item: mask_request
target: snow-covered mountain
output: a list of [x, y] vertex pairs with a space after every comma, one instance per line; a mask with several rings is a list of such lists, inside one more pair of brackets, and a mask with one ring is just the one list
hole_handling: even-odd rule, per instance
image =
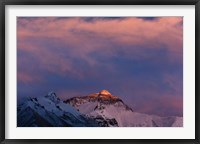
[[47, 95], [42, 97], [32, 98], [27, 99], [23, 104], [18, 105], [17, 110], [17, 126], [20, 127], [32, 127], [36, 126], [43, 127], [72, 127], [76, 126], [77, 127], [94, 126], [98, 126], [96, 122], [94, 120], [83, 115], [74, 108], [71, 106], [65, 103], [57, 97], [55, 93], [51, 92]]
[[136, 112], [124, 103], [121, 99], [116, 96], [114, 96], [106, 90], [103, 90], [99, 92], [85, 96], [75, 97], [63, 101], [58, 98], [54, 92], [50, 92], [45, 96], [34, 98], [29, 98], [21, 104], [17, 105], [17, 126], [20, 127], [81, 127], [183, 127], [183, 121], [182, 117], [173, 117], [175, 116], [167, 117], [161, 117], [153, 115], [144, 114]]
[[162, 117], [158, 116], [139, 113], [134, 111], [124, 103], [121, 99], [117, 97], [112, 95], [111, 93], [106, 90], [103, 90], [98, 93], [91, 94], [87, 96], [78, 97], [74, 97], [66, 100], [65, 103], [69, 104], [74, 107], [80, 112], [91, 118], [95, 119], [100, 123], [105, 123], [105, 121], [109, 121], [106, 126], [110, 126], [129, 127], [182, 127], [183, 123], [183, 121], [182, 117], [173, 117], [175, 116], [167, 117]]

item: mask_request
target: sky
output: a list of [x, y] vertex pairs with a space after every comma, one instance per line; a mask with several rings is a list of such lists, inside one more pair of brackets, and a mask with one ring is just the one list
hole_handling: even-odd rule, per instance
[[76, 96], [84, 96], [92, 93], [96, 93], [104, 89], [121, 99], [134, 110], [139, 112], [164, 116], [183, 116], [183, 21], [182, 17], [17, 17], [17, 97], [18, 101], [22, 101], [25, 97], [38, 97], [46, 95], [48, 92], [53, 91], [63, 100]]

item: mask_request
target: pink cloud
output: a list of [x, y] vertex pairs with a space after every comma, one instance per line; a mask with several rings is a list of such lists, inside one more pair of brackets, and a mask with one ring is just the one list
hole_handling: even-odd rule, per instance
[[[32, 19], [28, 18], [18, 19], [17, 35], [18, 41], [18, 46], [17, 46], [20, 50], [28, 52], [36, 56], [40, 62], [40, 66], [45, 68], [51, 72], [56, 73], [71, 75], [71, 74], [80, 78], [83, 77], [82, 73], [76, 69], [73, 62], [62, 55], [57, 54], [55, 55], [53, 51], [49, 51], [48, 48], [40, 44], [28, 41], [27, 38], [31, 39], [35, 39], [46, 38], [56, 43], [63, 43], [67, 45], [71, 45], [74, 49], [70, 48], [70, 55], [78, 58], [86, 62], [91, 66], [95, 66], [101, 63], [90, 56], [91, 53], [104, 53], [104, 56], [110, 57], [116, 55], [117, 51], [114, 47], [109, 47], [104, 41], [104, 40], [108, 41], [109, 40], [111, 44], [121, 45], [120, 49], [118, 48], [118, 52], [123, 52], [126, 56], [130, 58], [134, 58], [131, 53], [134, 52], [137, 56], [137, 53], [142, 53], [139, 47], [143, 47], [154, 50], [159, 48], [165, 46], [167, 50], [171, 53], [169, 60], [173, 62], [180, 58], [182, 55], [182, 26], [179, 24], [183, 21], [181, 17], [162, 17], [152, 21], [149, 21], [137, 18], [129, 18], [121, 20], [114, 19], [112, 20], [97, 20], [93, 22], [88, 22], [84, 21], [79, 18], [61, 19], [57, 19], [53, 17], [46, 18], [36, 18]], [[62, 48], [67, 50], [69, 50], [68, 46]], [[142, 57], [146, 57], [147, 54], [143, 53]], [[102, 40], [102, 43], [97, 41]], [[130, 46], [128, 48], [125, 46]]]
[[18, 72], [17, 75], [17, 80], [24, 83], [36, 82], [41, 81], [41, 78], [39, 76], [33, 75], [23, 72]]
[[139, 111], [143, 113], [156, 114], [160, 115], [162, 116], [167, 114], [168, 115], [175, 115], [179, 114], [181, 116], [183, 113], [183, 101], [182, 97], [178, 96], [162, 96], [155, 98], [151, 99], [147, 99], [139, 102], [140, 104], [141, 105], [137, 108], [138, 110]]
[[[178, 25], [182, 21], [182, 17], [162, 17], [158, 19], [153, 21], [147, 21], [142, 19], [136, 18], [129, 18], [122, 20], [115, 20], [103, 21], [101, 20], [93, 22], [88, 22], [82, 21], [78, 18], [57, 20], [53, 18], [41, 18], [30, 21], [32, 22], [26, 23], [23, 27], [19, 25], [18, 36], [21, 37], [31, 36], [42, 37], [40, 36], [48, 37], [59, 38], [65, 41], [74, 45], [80, 46], [84, 46], [84, 52], [88, 50], [89, 51], [96, 50], [96, 48], [103, 49], [102, 44], [96, 44], [95, 41], [90, 38], [95, 37], [100, 37], [105, 39], [109, 39], [111, 41], [115, 43], [121, 43], [127, 45], [148, 46], [151, 48], [156, 48], [160, 45], [167, 45], [168, 49], [175, 52], [179, 51], [182, 47], [182, 27]], [[22, 19], [21, 21], [27, 21], [23, 19]], [[86, 34], [82, 32], [88, 32]]]
[[183, 84], [183, 83], [184, 82], [180, 81], [180, 77], [178, 77], [175, 75], [169, 74], [165, 74], [163, 78], [165, 84], [169, 86], [171, 88], [177, 93], [178, 92], [179, 94], [181, 89], [182, 91]]

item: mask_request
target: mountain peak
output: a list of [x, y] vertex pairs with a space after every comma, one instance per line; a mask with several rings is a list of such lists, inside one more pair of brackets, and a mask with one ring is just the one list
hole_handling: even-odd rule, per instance
[[51, 91], [48, 93], [49, 98], [50, 97], [57, 97], [55, 92]]
[[52, 91], [48, 93], [45, 97], [49, 98], [50, 100], [56, 103], [58, 103], [60, 100], [57, 96], [55, 92]]
[[121, 99], [119, 99], [119, 98], [113, 95], [107, 90], [102, 90], [98, 93], [97, 94], [97, 98], [102, 101], [111, 101], [115, 102]]
[[101, 90], [99, 93], [99, 95], [107, 95], [111, 96], [112, 94], [107, 90]]

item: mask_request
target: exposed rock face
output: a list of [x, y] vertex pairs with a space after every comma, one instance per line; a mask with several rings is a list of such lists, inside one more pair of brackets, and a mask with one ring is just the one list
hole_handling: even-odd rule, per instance
[[101, 90], [99, 93], [99, 95], [106, 95], [111, 96], [112, 95], [109, 91], [105, 90]]
[[73, 106], [82, 104], [89, 101], [94, 102], [99, 102], [105, 104], [113, 104], [117, 102], [120, 102], [124, 104], [122, 100], [116, 96], [112, 95], [109, 91], [105, 90], [101, 90], [100, 92], [87, 95], [87, 96], [78, 97], [74, 97], [66, 100], [64, 102], [69, 104]]
[[104, 118], [100, 115], [96, 117], [91, 117], [94, 118], [100, 127], [118, 127], [118, 123], [117, 123], [116, 119], [112, 118], [113, 119]]
[[101, 101], [107, 102], [105, 101], [115, 102], [119, 100], [119, 98], [115, 96], [112, 95], [109, 91], [105, 90], [101, 90], [98, 94], [98, 100]]

